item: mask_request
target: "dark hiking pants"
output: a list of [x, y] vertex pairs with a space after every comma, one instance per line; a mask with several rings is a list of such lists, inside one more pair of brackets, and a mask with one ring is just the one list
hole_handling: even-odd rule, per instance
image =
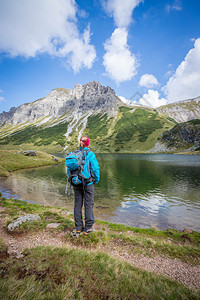
[[[75, 224], [76, 230], [86, 230], [92, 228], [94, 221], [93, 207], [94, 203], [94, 184], [92, 184], [85, 187], [85, 191], [84, 193], [83, 188], [74, 188], [75, 201], [74, 208], [74, 214]], [[82, 210], [83, 204], [84, 202], [85, 214], [85, 225], [84, 227], [82, 216]]]

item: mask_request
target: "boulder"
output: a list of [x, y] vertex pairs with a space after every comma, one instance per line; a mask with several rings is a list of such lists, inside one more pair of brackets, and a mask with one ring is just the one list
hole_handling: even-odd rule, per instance
[[26, 156], [36, 156], [36, 151], [32, 150], [27, 150], [22, 153]]
[[39, 215], [33, 215], [29, 214], [24, 216], [19, 217], [7, 226], [8, 231], [11, 232], [15, 230], [17, 228], [23, 223], [27, 222], [40, 221], [41, 219]]

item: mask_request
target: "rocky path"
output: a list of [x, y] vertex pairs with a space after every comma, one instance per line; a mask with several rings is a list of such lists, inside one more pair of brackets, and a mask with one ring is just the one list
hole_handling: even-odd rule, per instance
[[[93, 251], [102, 251], [108, 253], [108, 254], [127, 262], [141, 269], [160, 274], [165, 275], [182, 283], [186, 286], [190, 288], [195, 288], [200, 289], [200, 265], [192, 266], [177, 259], [171, 259], [167, 257], [163, 256], [157, 256], [151, 257], [136, 253], [131, 252], [129, 247], [125, 245], [119, 247], [112, 244], [109, 244], [105, 246], [101, 246], [90, 250]], [[8, 254], [17, 257], [15, 258], [20, 258], [24, 255], [22, 253], [24, 249], [28, 248], [32, 248], [40, 245], [49, 246], [73, 248], [81, 248], [81, 246], [77, 246], [70, 242], [70, 238], [67, 242], [65, 237], [67, 233], [63, 231], [59, 232], [51, 230], [46, 229], [38, 232], [32, 232], [24, 234], [9, 233], [5, 230], [5, 226], [6, 220], [0, 217], [0, 235], [3, 239], [8, 248]]]

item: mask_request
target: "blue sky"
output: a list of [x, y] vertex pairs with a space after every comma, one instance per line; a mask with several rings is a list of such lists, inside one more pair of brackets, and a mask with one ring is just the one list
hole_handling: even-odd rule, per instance
[[43, 97], [53, 89], [59, 87], [72, 88], [78, 83], [83, 84], [95, 80], [106, 86], [111, 86], [118, 96], [122, 96], [127, 99], [136, 100], [143, 104], [155, 107], [168, 103], [200, 96], [200, 1], [196, 0], [143, 0], [55, 0], [0, 0], [0, 112]]

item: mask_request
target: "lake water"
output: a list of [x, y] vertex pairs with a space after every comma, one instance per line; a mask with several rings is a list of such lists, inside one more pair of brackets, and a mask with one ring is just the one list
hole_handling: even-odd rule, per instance
[[[97, 154], [101, 172], [101, 179], [98, 185], [95, 186], [95, 204], [94, 209], [96, 217], [108, 221], [126, 224], [143, 228], [155, 227], [159, 229], [175, 228], [181, 230], [187, 227], [195, 230], [200, 231], [200, 156], [194, 155], [150, 154]], [[66, 178], [65, 165], [59, 165], [57, 166], [43, 167], [15, 172], [7, 179], [0, 180], [0, 191], [7, 197], [11, 197], [48, 205], [53, 205], [65, 207], [73, 211], [73, 188], [69, 197], [65, 195]], [[66, 157], [63, 153], [61, 156]]]

